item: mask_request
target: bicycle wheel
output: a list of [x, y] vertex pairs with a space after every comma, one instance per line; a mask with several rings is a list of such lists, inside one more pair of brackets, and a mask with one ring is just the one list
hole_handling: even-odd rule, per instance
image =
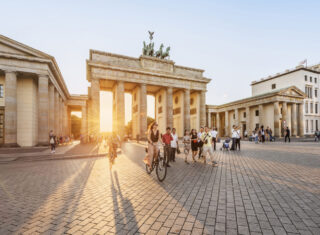
[[158, 180], [161, 182], [166, 178], [167, 168], [166, 158], [162, 156], [161, 155], [159, 150], [158, 161], [156, 168], [156, 172]]

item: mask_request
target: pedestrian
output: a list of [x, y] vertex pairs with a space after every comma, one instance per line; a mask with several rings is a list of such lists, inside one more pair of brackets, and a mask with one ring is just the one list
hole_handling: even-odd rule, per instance
[[235, 150], [236, 146], [236, 142], [237, 132], [235, 124], [234, 126], [233, 124], [231, 132], [232, 134], [232, 145], [230, 150]]
[[259, 129], [257, 128], [255, 128], [254, 134], [254, 138], [255, 144], [258, 144], [259, 142]]
[[157, 161], [158, 159], [159, 148], [158, 143], [161, 142], [160, 134], [158, 129], [158, 125], [156, 122], [152, 122], [154, 123], [151, 123], [148, 129], [147, 137], [148, 141], [148, 151], [144, 161], [151, 169], [153, 160]]
[[289, 143], [290, 143], [290, 130], [288, 126], [285, 128], [285, 142], [287, 142], [287, 138]]
[[174, 162], [175, 162], [175, 157], [178, 146], [178, 137], [176, 133], [176, 129], [174, 128], [172, 128], [172, 135], [171, 133], [173, 140], [171, 142], [171, 161]]
[[265, 141], [265, 132], [263, 124], [261, 127], [261, 142], [264, 143]]
[[198, 158], [199, 160], [202, 156], [203, 147], [202, 149], [203, 146], [203, 141], [201, 139], [202, 133], [203, 135], [204, 128], [202, 127], [201, 126], [200, 131], [198, 134], [198, 145], [199, 153]]
[[204, 164], [206, 164], [206, 155], [208, 154], [210, 155], [210, 159], [212, 163], [212, 166], [217, 166], [218, 164], [217, 162], [213, 160], [213, 156], [212, 141], [212, 137], [208, 127], [205, 127], [205, 132], [202, 133], [201, 138], [201, 139], [203, 143], [203, 152]]
[[56, 136], [54, 134], [53, 130], [50, 130], [49, 137], [49, 141], [51, 149], [51, 153], [55, 153], [56, 138]]
[[163, 136], [162, 134], [162, 141], [164, 145], [164, 156], [166, 159], [167, 168], [168, 167], [170, 167], [169, 163], [171, 156], [171, 142], [173, 139], [172, 135], [171, 134], [171, 128], [169, 127], [166, 128], [166, 132]]
[[320, 133], [318, 129], [316, 129], [315, 134], [315, 142], [318, 142], [320, 137]]
[[198, 136], [195, 129], [192, 129], [191, 132], [191, 142], [192, 158], [194, 163], [196, 162], [195, 157], [197, 155], [198, 151]]
[[185, 130], [183, 140], [184, 147], [185, 161], [186, 164], [190, 164], [189, 163], [187, 159], [190, 151], [191, 143], [191, 139], [190, 134], [188, 130]]
[[213, 130], [211, 132], [212, 138], [213, 150], [216, 151], [216, 144], [218, 136], [218, 133], [217, 128], [213, 128]]
[[241, 141], [240, 127], [236, 127], [236, 138], [235, 142], [236, 140], [235, 145], [235, 150], [237, 150], [237, 147], [239, 151], [240, 149], [240, 139]]

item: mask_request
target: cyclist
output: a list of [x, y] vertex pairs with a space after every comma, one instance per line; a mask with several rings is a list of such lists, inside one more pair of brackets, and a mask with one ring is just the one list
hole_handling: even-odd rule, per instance
[[118, 135], [114, 132], [112, 132], [112, 133], [108, 140], [109, 152], [110, 159], [112, 162], [112, 164], [114, 160], [117, 156], [117, 153], [118, 143], [120, 147], [120, 139]]
[[148, 143], [148, 152], [144, 160], [144, 161], [151, 169], [151, 166], [153, 158], [157, 161], [159, 149], [159, 148], [158, 144], [160, 140], [161, 145], [162, 143], [160, 136], [160, 133], [158, 129], [158, 125], [156, 122], [152, 122], [154, 123], [150, 124], [147, 135]]

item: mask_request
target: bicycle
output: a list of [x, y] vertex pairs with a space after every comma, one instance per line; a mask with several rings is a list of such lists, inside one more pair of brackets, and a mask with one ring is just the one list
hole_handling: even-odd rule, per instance
[[[147, 163], [146, 166], [146, 172], [149, 174], [151, 174], [154, 169], [156, 169], [156, 174], [159, 181], [162, 182], [166, 177], [167, 172], [167, 168], [166, 157], [161, 155], [160, 149], [158, 152], [158, 157], [156, 161], [154, 157], [153, 158], [152, 163], [150, 168]], [[148, 151], [146, 147], [146, 152]]]

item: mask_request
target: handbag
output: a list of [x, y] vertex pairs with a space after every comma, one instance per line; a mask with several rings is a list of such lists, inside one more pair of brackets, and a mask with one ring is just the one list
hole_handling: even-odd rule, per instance
[[54, 144], [54, 139], [53, 136], [50, 140], [50, 144]]

